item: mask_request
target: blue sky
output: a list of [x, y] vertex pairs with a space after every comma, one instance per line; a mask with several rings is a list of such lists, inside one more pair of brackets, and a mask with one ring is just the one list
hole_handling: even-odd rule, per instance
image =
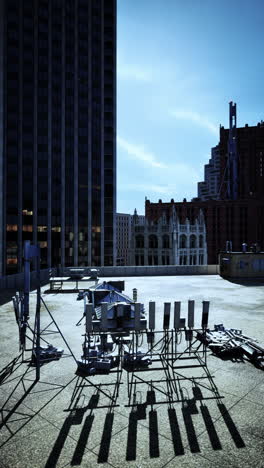
[[263, 50], [264, 0], [118, 0], [117, 43], [117, 212], [133, 213], [135, 206], [140, 214], [144, 214], [145, 196], [153, 202], [170, 200], [181, 201], [185, 196], [188, 200], [197, 195], [197, 182], [203, 179], [204, 164], [208, 162], [211, 148], [219, 142], [219, 124], [228, 127], [228, 104], [231, 100], [237, 103], [237, 126], [254, 125], [264, 117], [264, 69]]

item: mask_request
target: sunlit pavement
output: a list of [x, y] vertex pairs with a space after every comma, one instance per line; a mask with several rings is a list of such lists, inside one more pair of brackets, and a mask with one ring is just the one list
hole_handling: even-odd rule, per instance
[[[35, 369], [16, 361], [8, 378], [2, 374], [2, 384], [0, 388], [2, 426], [0, 432], [0, 468], [74, 466], [92, 467], [97, 465], [145, 467], [179, 466], [184, 467], [264, 467], [264, 372], [248, 362], [223, 361], [208, 354], [208, 369], [221, 398], [204, 399], [196, 397], [189, 379], [182, 386], [185, 403], [143, 405], [147, 396], [144, 389], [136, 399], [143, 404], [138, 407], [128, 407], [127, 384], [127, 373], [123, 371], [119, 397], [114, 408], [110, 408], [108, 396], [97, 390], [104, 388], [103, 384], [110, 381], [110, 376], [96, 376], [88, 379], [95, 387], [88, 387], [75, 375], [76, 363], [72, 357], [49, 363], [41, 368], [41, 381], [33, 386]], [[149, 300], [155, 300], [157, 309], [157, 327], [162, 326], [163, 302], [182, 301], [182, 316], [186, 317], [188, 299], [195, 299], [195, 323], [198, 327], [201, 320], [202, 300], [210, 300], [209, 327], [222, 322], [226, 327], [240, 328], [246, 334], [264, 343], [264, 285], [251, 283], [247, 284], [232, 283], [214, 275], [210, 276], [162, 277], [125, 277], [125, 293], [132, 297], [133, 287], [138, 289], [138, 301], [144, 303], [147, 309]], [[76, 358], [81, 357], [84, 328], [83, 321], [79, 327], [74, 326], [83, 315], [83, 302], [76, 300], [77, 294], [45, 294], [46, 287], [42, 287], [43, 298]], [[12, 302], [1, 305], [0, 312], [1, 322], [0, 333], [1, 369], [19, 356], [18, 333]], [[49, 336], [50, 343], [68, 351], [59, 334]], [[31, 322], [33, 326], [36, 292], [30, 294]], [[42, 305], [41, 312], [42, 327], [48, 324], [48, 314]], [[149, 373], [152, 379], [163, 379], [162, 371]], [[196, 377], [199, 370], [188, 369], [188, 377]], [[208, 396], [208, 391], [202, 387], [203, 398]], [[77, 402], [74, 394], [78, 385]], [[159, 394], [156, 401], [161, 401]]]

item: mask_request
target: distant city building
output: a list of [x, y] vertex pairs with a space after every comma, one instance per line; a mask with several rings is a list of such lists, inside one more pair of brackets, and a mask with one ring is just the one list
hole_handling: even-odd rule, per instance
[[157, 222], [164, 212], [169, 216], [174, 205], [178, 216], [180, 225], [184, 223], [186, 218], [190, 219], [190, 224], [193, 224], [195, 219], [199, 216], [200, 210], [203, 212], [206, 230], [207, 260], [208, 264], [218, 264], [218, 252], [226, 250], [226, 241], [231, 241], [233, 251], [241, 251], [243, 241], [249, 246], [257, 242], [262, 250], [264, 250], [264, 200], [239, 200], [235, 201], [225, 200], [214, 200], [187, 202], [176, 202], [172, 201], [167, 203], [160, 201], [157, 203], [153, 203], [146, 199], [145, 206], [146, 220]]
[[38, 0], [0, 0], [0, 275], [23, 271], [23, 242], [28, 239], [41, 247], [41, 267], [60, 266], [113, 265], [115, 261], [116, 158], [116, 0]]
[[146, 200], [146, 219], [158, 219], [164, 211], [169, 212], [174, 205], [180, 217], [192, 217], [197, 215], [201, 209], [204, 215], [206, 227], [208, 264], [218, 264], [218, 253], [226, 249], [226, 245], [232, 245], [232, 250], [238, 252], [242, 250], [242, 244], [246, 243], [249, 246], [257, 243], [260, 249], [264, 250], [264, 121], [259, 122], [256, 126], [237, 128], [236, 121], [236, 104], [229, 102], [229, 129], [220, 128], [220, 140], [219, 145], [212, 149], [212, 157], [205, 169], [205, 181], [199, 184], [199, 197], [194, 199], [190, 202], [174, 203], [173, 199], [170, 203], [152, 203]]
[[[212, 149], [212, 157], [205, 169], [205, 181], [201, 184], [199, 196], [190, 202], [173, 202], [164, 203], [160, 199], [158, 203], [152, 203], [148, 200], [145, 201], [145, 227], [135, 225], [131, 235], [132, 242], [131, 255], [131, 262], [144, 265], [155, 264], [179, 264], [185, 261], [189, 264], [201, 261], [199, 249], [188, 252], [180, 247], [179, 237], [184, 233], [184, 229], [188, 232], [187, 247], [193, 246], [190, 236], [194, 232], [197, 241], [197, 220], [201, 219], [201, 211], [204, 219], [205, 245], [204, 262], [210, 264], [217, 264], [219, 251], [225, 251], [227, 245], [232, 246], [232, 250], [238, 252], [242, 250], [242, 244], [246, 243], [249, 249], [254, 243], [258, 245], [260, 250], [264, 251], [264, 121], [259, 122], [256, 126], [237, 128], [236, 103], [229, 102], [229, 129], [220, 126], [220, 135], [219, 144]], [[178, 223], [173, 222], [173, 211], [177, 215]]]
[[200, 200], [219, 199], [220, 179], [220, 160], [219, 145], [211, 149], [211, 158], [209, 161], [209, 163], [204, 166], [204, 181], [198, 183], [198, 197]]
[[[176, 207], [173, 205], [168, 209], [156, 216], [148, 216], [146, 211], [146, 218], [144, 226], [139, 224], [137, 215], [134, 213], [131, 234], [131, 238], [130, 261], [131, 265], [202, 265], [207, 264], [207, 254], [206, 229], [202, 209], [196, 218], [179, 218]], [[150, 202], [146, 201], [146, 204]]]
[[[116, 264], [120, 266], [121, 265], [126, 265], [124, 266], [130, 265], [129, 248], [130, 248], [132, 224], [133, 220], [133, 216], [129, 214], [117, 213], [116, 216], [116, 243], [117, 251]], [[145, 221], [145, 215], [138, 215], [136, 209], [135, 210], [134, 215], [136, 215], [138, 220], [138, 224], [144, 225]]]
[[229, 104], [229, 129], [220, 126], [220, 140], [218, 145], [211, 150], [211, 158], [204, 168], [205, 177], [203, 182], [198, 182], [198, 197], [193, 199], [193, 201], [218, 200], [263, 200], [264, 198], [264, 122], [262, 121], [255, 126], [248, 126], [248, 124], [241, 128], [237, 128], [237, 119], [236, 104], [231, 101]]
[[264, 122], [262, 121], [255, 126], [248, 126], [248, 124], [241, 128], [237, 128], [236, 123], [236, 104], [230, 103], [230, 107], [229, 118], [230, 122], [229, 129], [225, 129], [222, 125], [220, 128], [220, 141], [219, 145], [220, 159], [220, 199], [225, 200], [245, 200], [247, 199], [264, 200]]
[[131, 234], [131, 214], [117, 213], [116, 216], [116, 246], [117, 250], [116, 263], [118, 266], [123, 265], [128, 265], [128, 251]]

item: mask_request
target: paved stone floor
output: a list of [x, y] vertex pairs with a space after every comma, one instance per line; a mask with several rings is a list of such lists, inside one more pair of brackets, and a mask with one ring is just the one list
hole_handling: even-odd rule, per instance
[[[118, 467], [223, 467], [264, 467], [264, 372], [248, 362], [223, 361], [212, 355], [208, 355], [208, 369], [194, 368], [178, 371], [189, 379], [178, 381], [178, 403], [163, 404], [163, 392], [167, 389], [162, 371], [150, 371], [140, 375], [150, 380], [159, 380], [155, 385], [156, 404], [145, 405], [148, 386], [137, 387], [135, 396], [138, 406], [128, 408], [128, 390], [127, 373], [123, 370], [117, 406], [111, 408], [108, 395], [117, 387], [104, 384], [114, 382], [115, 373], [108, 376], [95, 376], [88, 379], [91, 384], [75, 375], [76, 364], [72, 356], [42, 366], [40, 382], [34, 384], [35, 369], [24, 364], [19, 360], [18, 332], [11, 301], [0, 306], [0, 349], [1, 355], [0, 386], [1, 417], [0, 424], [0, 468], [63, 467], [77, 466], [92, 467], [99, 465]], [[264, 286], [260, 284], [242, 284], [229, 282], [217, 276], [183, 276], [177, 277], [136, 277], [125, 278], [125, 293], [132, 297], [132, 288], [138, 288], [138, 300], [147, 306], [149, 300], [157, 301], [157, 327], [161, 326], [164, 302], [182, 301], [182, 316], [186, 316], [188, 299], [195, 299], [195, 323], [200, 326], [202, 300], [210, 300], [209, 326], [223, 322], [227, 327], [242, 328], [244, 333], [264, 343]], [[85, 324], [75, 327], [83, 312], [83, 303], [76, 300], [76, 294], [45, 294], [43, 287], [42, 296], [75, 356], [80, 357]], [[46, 337], [53, 345], [62, 346], [68, 352], [58, 333]], [[43, 304], [41, 310], [41, 328], [45, 328], [51, 321]], [[30, 294], [31, 320], [33, 326], [36, 295], [34, 291]], [[209, 374], [210, 378], [198, 381], [197, 377], [205, 377]], [[56, 330], [54, 323], [48, 330]], [[11, 362], [5, 372], [1, 370]]]

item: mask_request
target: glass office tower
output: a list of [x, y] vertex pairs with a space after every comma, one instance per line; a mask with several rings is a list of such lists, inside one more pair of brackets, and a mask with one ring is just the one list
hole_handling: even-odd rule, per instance
[[116, 164], [116, 0], [0, 0], [0, 187], [2, 192], [0, 212], [0, 261], [3, 275], [22, 271], [23, 244], [26, 239], [41, 245], [41, 268], [56, 266], [83, 266], [112, 265], [115, 261]]

